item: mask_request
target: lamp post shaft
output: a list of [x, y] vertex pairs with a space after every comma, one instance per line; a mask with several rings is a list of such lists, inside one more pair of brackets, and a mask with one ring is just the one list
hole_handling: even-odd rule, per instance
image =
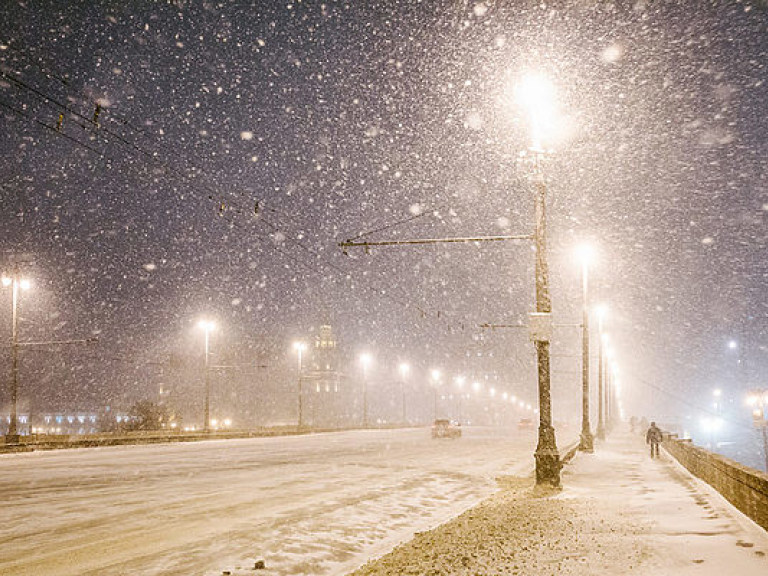
[[298, 358], [298, 375], [297, 379], [298, 397], [298, 426], [301, 427], [303, 426], [303, 399], [302, 366], [302, 347], [297, 348]]
[[594, 452], [594, 443], [591, 431], [589, 412], [590, 408], [589, 403], [589, 396], [590, 392], [589, 381], [590, 372], [589, 351], [589, 302], [588, 279], [588, 267], [586, 263], [583, 266], [583, 308], [582, 331], [582, 426], [579, 449], [586, 452]]
[[[540, 336], [535, 342], [537, 357], [537, 370], [540, 416], [537, 446], [535, 454], [536, 468], [536, 485], [545, 484], [559, 488], [561, 464], [556, 443], [555, 431], [552, 425], [550, 371], [550, 347], [549, 336]], [[536, 254], [535, 275], [536, 312], [544, 314], [551, 314], [551, 299], [549, 289], [549, 282], [546, 241], [546, 185], [540, 167], [540, 154], [536, 152], [535, 224], [535, 250]]]
[[8, 433], [9, 439], [16, 440], [18, 433], [18, 325], [18, 307], [20, 278], [17, 266], [14, 270], [12, 280], [12, 317], [11, 368], [11, 410]]
[[368, 427], [368, 389], [367, 376], [365, 368], [363, 368], [363, 427]]
[[601, 440], [605, 440], [604, 411], [604, 396], [603, 361], [602, 323], [602, 319], [599, 317], [598, 324], [598, 416], [597, 437]]
[[210, 381], [209, 358], [209, 328], [205, 328], [205, 348], [204, 365], [205, 396], [204, 415], [204, 431], [207, 432], [210, 430]]

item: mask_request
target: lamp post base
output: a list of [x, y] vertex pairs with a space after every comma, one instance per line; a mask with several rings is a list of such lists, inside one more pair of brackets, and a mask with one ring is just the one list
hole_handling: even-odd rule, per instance
[[537, 486], [546, 485], [556, 488], [561, 488], [560, 476], [560, 472], [562, 468], [562, 464], [556, 444], [554, 428], [550, 426], [541, 426], [539, 430], [539, 444], [534, 455], [535, 456], [536, 468], [535, 472]]
[[605, 431], [605, 427], [601, 424], [599, 424], [597, 430], [597, 437], [600, 441], [605, 440], [605, 435], [606, 437]]
[[580, 438], [579, 450], [585, 452], [590, 453], [594, 453], [594, 438], [590, 431], [582, 431]]

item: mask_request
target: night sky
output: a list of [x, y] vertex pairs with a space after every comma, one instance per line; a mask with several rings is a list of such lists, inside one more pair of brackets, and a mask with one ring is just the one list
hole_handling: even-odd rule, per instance
[[[526, 71], [541, 70], [555, 81], [565, 134], [547, 157], [553, 302], [556, 323], [580, 321], [579, 270], [572, 253], [579, 241], [590, 240], [600, 255], [592, 273], [593, 299], [609, 305], [627, 412], [685, 424], [695, 435], [699, 418], [711, 410], [711, 389], [724, 389], [731, 428], [751, 435], [743, 392], [765, 383], [768, 320], [766, 304], [766, 212], [768, 208], [768, 9], [764, 2], [469, 2], [465, 0], [418, 2], [4, 2], [0, 15], [1, 249], [4, 258], [27, 253], [34, 290], [22, 296], [22, 340], [100, 337], [98, 344], [24, 353], [25, 401], [58, 406], [97, 406], [146, 396], [169, 354], [200, 354], [199, 317], [216, 318], [218, 350], [249, 354], [272, 367], [273, 379], [290, 379], [292, 339], [312, 337], [320, 323], [331, 322], [348, 354], [349, 373], [357, 353], [367, 348], [377, 357], [377, 378], [388, 379], [398, 359], [489, 380], [532, 401], [536, 393], [533, 348], [524, 329], [481, 330], [479, 323], [522, 323], [533, 306], [533, 255], [527, 243], [427, 246], [342, 252], [336, 243], [374, 229], [368, 240], [531, 233], [533, 188], [519, 153], [529, 146], [528, 124], [513, 97], [515, 81]], [[555, 416], [574, 419], [579, 395], [578, 330], [564, 326], [553, 342]], [[10, 326], [10, 296], [4, 294], [0, 323]], [[98, 127], [91, 121], [99, 103]]]

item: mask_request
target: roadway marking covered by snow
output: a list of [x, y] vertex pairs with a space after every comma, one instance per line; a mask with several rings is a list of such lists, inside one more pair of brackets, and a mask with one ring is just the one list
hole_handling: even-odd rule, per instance
[[496, 430], [468, 428], [460, 440], [432, 440], [427, 429], [357, 431], [303, 436], [143, 446], [130, 446], [6, 455], [0, 457], [0, 493], [4, 494], [0, 517], [0, 573], [8, 576], [113, 574], [214, 575], [265, 559], [269, 574], [341, 574], [409, 539], [415, 531], [428, 529], [456, 515], [496, 491], [495, 476], [531, 468], [535, 431], [506, 434]]

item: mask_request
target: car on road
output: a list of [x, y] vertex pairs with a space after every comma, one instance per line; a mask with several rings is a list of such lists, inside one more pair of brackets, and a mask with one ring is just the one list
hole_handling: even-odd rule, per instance
[[436, 419], [432, 427], [432, 439], [444, 438], [448, 438], [452, 439], [461, 437], [462, 432], [460, 426], [452, 423], [449, 419]]
[[529, 418], [521, 418], [518, 423], [518, 429], [529, 429], [534, 427], [533, 419]]

